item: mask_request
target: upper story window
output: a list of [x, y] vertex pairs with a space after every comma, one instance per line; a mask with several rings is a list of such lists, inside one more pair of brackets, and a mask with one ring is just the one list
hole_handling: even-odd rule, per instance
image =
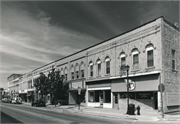
[[73, 81], [74, 77], [74, 66], [72, 64], [71, 69], [71, 78]]
[[79, 77], [79, 67], [77, 63], [76, 65], [76, 79], [80, 78]]
[[123, 51], [120, 55], [121, 66], [125, 66], [126, 64], [126, 56], [124, 52]]
[[93, 74], [93, 63], [91, 61], [89, 65], [90, 67], [90, 75], [92, 78]]
[[101, 62], [99, 58], [97, 61], [97, 75], [101, 75]]
[[106, 66], [106, 74], [110, 74], [110, 58], [108, 57], [107, 56], [105, 60]]
[[83, 77], [84, 79], [84, 63], [81, 63], [80, 68], [80, 73], [82, 74], [80, 74], [82, 79]]
[[171, 51], [172, 57], [172, 69], [175, 70], [176, 69], [175, 64], [176, 57], [175, 50], [173, 50]]
[[65, 73], [64, 76], [65, 76], [65, 80], [69, 79], [68, 78], [68, 71], [66, 66], [64, 72]]
[[133, 68], [134, 70], [139, 69], [139, 53], [137, 48], [136, 48], [132, 50], [133, 64]]
[[147, 61], [147, 67], [153, 67], [154, 65], [154, 46], [151, 44], [147, 45], [146, 47]]

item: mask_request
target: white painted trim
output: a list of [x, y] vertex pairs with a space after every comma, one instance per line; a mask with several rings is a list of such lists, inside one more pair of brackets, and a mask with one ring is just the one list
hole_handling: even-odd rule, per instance
[[[151, 72], [143, 73], [134, 74], [130, 74], [129, 77], [141, 76], [146, 75], [157, 74], [161, 72], [162, 71], [155, 71]], [[127, 77], [128, 76], [124, 75], [121, 77], [118, 76], [114, 77], [110, 77], [110, 79], [115, 79]]]
[[99, 88], [91, 88], [87, 89], [88, 91], [91, 90], [102, 90], [107, 89], [111, 89], [111, 87], [101, 87]]
[[120, 55], [120, 58], [126, 57], [126, 55], [124, 53]]

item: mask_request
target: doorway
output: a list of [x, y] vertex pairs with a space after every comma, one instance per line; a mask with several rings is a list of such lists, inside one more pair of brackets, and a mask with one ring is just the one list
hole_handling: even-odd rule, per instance
[[103, 100], [104, 102], [103, 95], [103, 91], [100, 91], [99, 96], [100, 105], [103, 105]]
[[154, 92], [153, 96], [154, 98], [154, 109], [158, 109], [158, 101], [157, 92]]

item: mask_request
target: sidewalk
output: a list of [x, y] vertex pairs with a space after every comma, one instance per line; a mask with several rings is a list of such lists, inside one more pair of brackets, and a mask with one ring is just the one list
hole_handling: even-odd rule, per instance
[[[171, 114], [164, 114], [164, 118], [162, 118], [161, 114], [156, 111], [151, 112], [143, 111], [140, 112], [141, 115], [127, 115], [125, 111], [122, 111], [115, 109], [102, 108], [86, 107], [86, 106], [82, 104], [80, 107], [80, 110], [78, 110], [78, 106], [76, 105], [66, 105], [58, 106], [58, 104], [55, 108], [55, 105], [51, 105], [47, 104], [46, 108], [52, 109], [60, 112], [61, 111], [67, 111], [71, 113], [81, 114], [85, 115], [95, 115], [103, 117], [113, 118], [120, 119], [136, 120], [143, 121], [176, 121], [180, 122], [180, 112], [178, 112]], [[31, 105], [30, 103], [22, 103], [24, 104]]]

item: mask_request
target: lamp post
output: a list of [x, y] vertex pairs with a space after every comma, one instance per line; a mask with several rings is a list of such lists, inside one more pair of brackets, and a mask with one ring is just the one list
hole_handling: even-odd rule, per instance
[[128, 65], [126, 65], [125, 68], [127, 72], [127, 113], [125, 114], [129, 114], [129, 80], [128, 77], [129, 79], [128, 75], [130, 66]]
[[80, 110], [81, 98], [81, 87], [78, 87], [78, 110]]

